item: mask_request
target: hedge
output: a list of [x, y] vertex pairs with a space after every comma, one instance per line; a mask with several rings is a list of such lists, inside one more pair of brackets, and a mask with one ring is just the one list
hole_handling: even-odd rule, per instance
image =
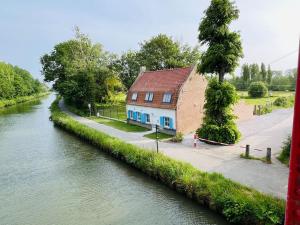
[[52, 103], [51, 110], [51, 117], [54, 124], [72, 133], [116, 158], [123, 161], [153, 178], [160, 181], [178, 192], [186, 195], [187, 197], [195, 200], [202, 205], [207, 207], [223, 215], [226, 220], [235, 224], [254, 225], [270, 225], [283, 224], [285, 207], [285, 201], [281, 199], [262, 193], [226, 178], [222, 175], [217, 173], [208, 173], [200, 171], [189, 164], [172, 159], [160, 153], [144, 149], [110, 136], [80, 123], [61, 111], [58, 106], [58, 99]]

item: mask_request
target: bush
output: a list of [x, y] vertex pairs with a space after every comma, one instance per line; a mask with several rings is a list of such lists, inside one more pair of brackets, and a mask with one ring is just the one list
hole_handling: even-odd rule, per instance
[[205, 115], [204, 120], [202, 126], [197, 131], [198, 136], [204, 139], [209, 139], [207, 140], [231, 144], [236, 143], [240, 137], [240, 133], [237, 128], [234, 122], [235, 117], [232, 112], [231, 106], [238, 101], [238, 96], [234, 87], [234, 86], [227, 82], [219, 83], [216, 79], [212, 79], [209, 83], [205, 93], [206, 101], [204, 106], [205, 110]]
[[180, 132], [179, 133], [175, 133], [177, 134], [173, 137], [172, 137], [171, 141], [174, 142], [182, 142], [183, 138], [183, 134]]
[[251, 97], [265, 97], [268, 92], [268, 89], [264, 82], [258, 81], [260, 82], [252, 82], [249, 87], [248, 94]]
[[287, 165], [289, 165], [290, 154], [291, 144], [291, 136], [287, 136], [289, 137], [283, 142], [282, 151], [278, 157], [278, 160]]
[[276, 98], [274, 102], [272, 103], [276, 106], [283, 107], [288, 107], [289, 105], [289, 101], [287, 97], [281, 96], [283, 97], [280, 97]]
[[149, 175], [190, 198], [205, 206], [220, 213], [230, 222], [247, 225], [278, 225], [283, 223], [285, 202], [281, 199], [261, 193], [253, 189], [232, 181], [217, 173], [206, 173], [194, 168], [189, 164], [172, 159], [162, 154], [151, 151], [132, 145], [82, 124], [76, 121], [66, 114], [60, 111], [57, 100], [51, 105], [51, 116], [54, 124], [72, 133], [94, 145], [104, 151]]
[[234, 144], [236, 141], [240, 139], [240, 133], [235, 125], [227, 125], [219, 127], [220, 126], [214, 125], [204, 124], [201, 128], [197, 129], [196, 134], [197, 132], [198, 137], [200, 137], [204, 139], [210, 140], [222, 143], [230, 144]]

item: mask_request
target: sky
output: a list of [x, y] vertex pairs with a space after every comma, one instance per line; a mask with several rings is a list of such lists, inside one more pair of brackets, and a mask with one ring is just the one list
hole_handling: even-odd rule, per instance
[[[138, 49], [140, 43], [160, 33], [164, 33], [183, 43], [193, 46], [197, 45], [198, 27], [204, 11], [209, 6], [210, 0], [86, 0], [28, 0], [24, 1], [16, 0], [0, 0], [1, 4], [0, 13], [0, 60], [16, 65], [28, 70], [36, 77], [41, 78], [41, 66], [39, 60], [42, 55], [50, 52], [57, 43], [70, 39], [74, 36], [74, 26], [79, 26], [81, 31], [89, 35], [93, 42], [99, 42], [104, 46], [105, 50], [120, 54], [130, 49], [134, 50]], [[270, 64], [273, 70], [285, 70], [297, 67], [297, 62], [300, 31], [300, 0], [235, 0], [236, 4], [240, 11], [240, 18], [232, 24], [231, 28], [240, 32], [244, 51], [244, 58], [240, 60], [240, 66], [244, 63], [261, 63]]]

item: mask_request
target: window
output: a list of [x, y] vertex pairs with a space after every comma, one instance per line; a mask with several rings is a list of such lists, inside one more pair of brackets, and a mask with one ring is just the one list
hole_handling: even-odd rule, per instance
[[138, 100], [137, 99], [137, 92], [133, 92], [135, 93], [132, 93], [132, 95], [131, 99], [134, 101]]
[[137, 112], [137, 120], [140, 121], [141, 121], [141, 113], [139, 112]]
[[168, 117], [164, 117], [164, 127], [165, 127], [169, 128], [170, 126], [170, 118]]
[[163, 97], [163, 103], [170, 103], [171, 101], [172, 94], [170, 93], [165, 93]]
[[147, 101], [152, 102], [153, 98], [153, 92], [147, 92], [145, 96], [145, 101]]
[[145, 114], [145, 121], [146, 123], [150, 123], [150, 115], [149, 114]]

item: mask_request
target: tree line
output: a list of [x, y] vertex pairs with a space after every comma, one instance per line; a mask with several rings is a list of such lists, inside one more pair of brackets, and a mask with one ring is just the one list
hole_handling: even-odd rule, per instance
[[51, 52], [41, 57], [42, 71], [45, 81], [50, 82], [54, 82], [53, 88], [63, 96], [66, 101], [78, 107], [86, 108], [89, 103], [94, 107], [96, 103], [109, 102], [111, 98], [116, 92], [129, 89], [132, 84], [138, 75], [141, 66], [145, 66], [149, 70], [158, 70], [168, 68], [183, 67], [195, 64], [199, 61], [200, 54], [197, 46], [193, 48], [175, 41], [170, 37], [164, 34], [160, 34], [151, 38], [150, 40], [142, 42], [138, 51], [128, 51], [119, 56], [104, 50], [102, 45], [98, 43], [93, 43], [91, 39], [86, 35], [80, 32], [79, 28], [75, 28], [75, 37], [67, 41], [57, 44]]
[[28, 96], [39, 93], [45, 91], [45, 87], [38, 79], [34, 79], [32, 75], [27, 71], [17, 66], [14, 66], [10, 64], [4, 62], [0, 62], [0, 99], [11, 99], [19, 97]]
[[284, 74], [282, 71], [272, 71], [272, 70], [269, 64], [267, 69], [263, 62], [260, 66], [256, 63], [251, 64], [243, 64], [241, 68], [241, 77], [234, 77], [228, 80], [239, 90], [248, 90], [251, 83], [261, 81], [265, 83], [268, 86], [269, 90], [278, 91], [287, 91], [285, 90], [293, 91], [295, 90], [296, 78], [296, 69], [291, 70]]

